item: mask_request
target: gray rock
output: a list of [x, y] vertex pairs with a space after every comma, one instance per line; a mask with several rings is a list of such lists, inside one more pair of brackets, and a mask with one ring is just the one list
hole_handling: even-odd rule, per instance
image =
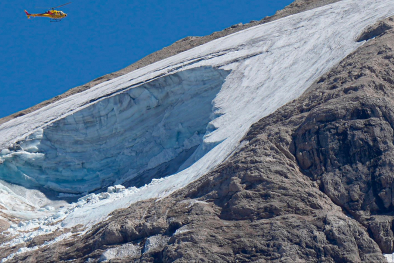
[[[392, 58], [394, 57], [392, 40], [393, 34], [393, 19], [388, 19], [366, 30], [363, 35], [381, 35], [369, 42], [345, 60], [335, 69], [321, 78], [302, 99], [304, 107], [298, 107], [297, 111], [305, 115], [301, 124], [297, 126], [293, 134], [292, 150], [303, 172], [318, 183], [321, 190], [368, 229], [384, 253], [393, 253], [393, 247], [393, 189], [394, 175], [393, 170], [394, 150], [393, 139], [394, 115], [392, 97], [394, 67]], [[381, 215], [386, 215], [383, 221]]]

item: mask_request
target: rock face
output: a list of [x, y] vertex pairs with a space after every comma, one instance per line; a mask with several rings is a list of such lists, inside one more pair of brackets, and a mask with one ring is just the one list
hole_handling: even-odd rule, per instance
[[377, 27], [369, 29], [362, 36], [375, 37], [318, 80], [304, 95], [253, 125], [244, 139], [244, 146], [217, 169], [168, 197], [160, 200], [148, 200], [134, 204], [126, 209], [115, 211], [109, 219], [95, 226], [86, 234], [14, 257], [10, 262], [54, 262], [70, 260], [74, 262], [98, 262], [108, 260], [112, 262], [329, 262], [385, 262], [382, 252], [393, 253], [393, 203], [394, 79], [394, 68], [393, 19], [384, 20], [385, 29], [378, 34], [372, 33]]
[[320, 79], [318, 83], [310, 88], [315, 91], [310, 95], [312, 99], [325, 102], [316, 106], [314, 100], [309, 100], [302, 111], [308, 110], [308, 114], [292, 135], [293, 139], [291, 149], [297, 160], [303, 172], [319, 184], [320, 189], [330, 197], [333, 202], [339, 205], [348, 213], [368, 228], [373, 237], [378, 243], [383, 252], [392, 253], [394, 249], [393, 242], [392, 221], [393, 201], [393, 184], [394, 180], [393, 171], [393, 127], [394, 122], [393, 101], [393, 59], [392, 30], [394, 22], [390, 19], [370, 29], [362, 35], [373, 37], [389, 32], [377, 41], [372, 41], [348, 58], [330, 73]]

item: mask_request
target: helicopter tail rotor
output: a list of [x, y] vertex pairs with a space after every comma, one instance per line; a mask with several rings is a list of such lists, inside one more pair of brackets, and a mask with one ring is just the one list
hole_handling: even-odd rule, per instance
[[29, 20], [31, 15], [30, 13], [29, 13], [25, 10], [24, 10], [28, 18]]

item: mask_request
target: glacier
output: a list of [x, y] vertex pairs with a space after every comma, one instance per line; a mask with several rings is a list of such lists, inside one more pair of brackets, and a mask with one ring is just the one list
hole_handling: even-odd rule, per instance
[[[14, 144], [0, 153], [0, 178], [8, 182], [19, 184], [29, 188], [40, 187], [59, 192], [74, 193], [88, 193], [116, 183], [127, 183], [140, 186], [150, 182], [149, 178], [162, 177], [176, 172], [179, 168], [202, 142], [208, 124], [211, 120], [212, 103], [229, 72], [211, 67], [200, 67], [171, 74], [135, 87], [130, 87], [114, 95], [101, 98], [95, 103], [75, 113], [52, 123], [43, 129], [38, 129], [25, 139]], [[133, 184], [130, 180], [137, 177], [141, 179]], [[164, 162], [167, 167], [160, 167]]]
[[[9, 121], [0, 126], [0, 179], [34, 190], [53, 191], [59, 200], [68, 194], [80, 196], [85, 195], [78, 202], [49, 209], [53, 201], [44, 199], [29, 206], [20, 204], [3, 212], [11, 214], [20, 211], [18, 217], [37, 218], [21, 226], [13, 225], [12, 231], [23, 232], [39, 228], [34, 235], [44, 234], [59, 227], [71, 227], [81, 224], [89, 226], [104, 219], [115, 209], [126, 207], [131, 203], [150, 198], [162, 198], [195, 180], [213, 169], [242, 145], [242, 138], [252, 124], [300, 95], [323, 74], [364, 43], [355, 41], [365, 28], [384, 18], [394, 15], [394, 4], [387, 0], [346, 0], [294, 15], [248, 29], [216, 40], [98, 85], [84, 92], [70, 96], [34, 112]], [[119, 193], [105, 195], [96, 191], [115, 184], [122, 184], [129, 188]], [[2, 198], [6, 200], [16, 194], [10, 187]]]

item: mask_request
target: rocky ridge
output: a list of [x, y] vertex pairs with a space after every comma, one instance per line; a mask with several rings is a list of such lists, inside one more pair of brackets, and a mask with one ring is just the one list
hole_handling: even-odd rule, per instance
[[234, 25], [221, 31], [215, 32], [210, 35], [201, 37], [187, 37], [176, 42], [171, 45], [149, 55], [127, 67], [116, 72], [111, 73], [95, 79], [88, 83], [74, 88], [60, 95], [29, 108], [0, 119], [0, 124], [4, 123], [14, 118], [16, 118], [37, 110], [56, 101], [60, 100], [71, 95], [82, 92], [96, 85], [123, 75], [156, 62], [180, 53], [219, 38], [223, 37], [250, 27], [269, 22], [294, 14], [336, 2], [340, 0], [297, 0], [287, 6], [282, 10], [278, 11], [275, 15], [267, 17], [259, 21], [252, 21], [246, 24], [239, 23], [241, 24]]
[[[313, 84], [305, 94], [253, 125], [243, 140], [243, 147], [216, 169], [188, 186], [163, 199], [154, 199], [136, 203], [125, 209], [113, 212], [109, 219], [95, 226], [87, 233], [39, 249], [33, 252], [18, 255], [9, 262], [56, 262], [70, 260], [77, 262], [247, 262], [385, 262], [382, 253], [393, 253], [393, 191], [394, 91], [394, 29], [394, 20], [390, 18], [368, 29], [358, 39], [369, 41]], [[26, 247], [42, 244], [55, 237], [49, 236], [33, 240]], [[17, 251], [18, 247], [0, 251], [3, 255]]]

